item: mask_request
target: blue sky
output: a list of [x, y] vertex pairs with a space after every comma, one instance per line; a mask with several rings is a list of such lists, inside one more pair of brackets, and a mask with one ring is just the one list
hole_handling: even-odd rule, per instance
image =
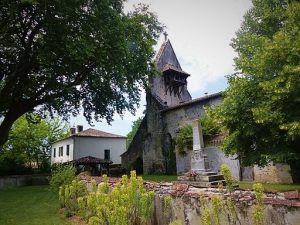
[[[211, 94], [216, 92], [226, 90], [227, 84], [225, 76], [234, 72], [233, 59], [236, 55], [230, 45], [231, 39], [235, 36], [235, 32], [239, 29], [245, 13], [251, 6], [251, 0], [153, 0], [130, 0], [126, 2], [125, 10], [130, 11], [133, 7], [139, 3], [144, 3], [150, 5], [150, 10], [156, 13], [160, 21], [165, 24], [168, 35], [183, 70], [192, 75], [188, 79], [188, 88], [193, 98], [201, 97], [206, 93]], [[94, 128], [113, 133], [125, 135], [131, 130], [132, 121], [143, 115], [146, 94], [142, 93], [140, 106], [135, 116], [127, 112], [122, 118], [118, 115], [115, 116], [115, 120], [110, 126], [105, 122], [94, 122]], [[83, 125], [85, 129], [90, 127], [83, 116], [79, 116], [70, 120], [71, 126], [75, 125]], [[164, 39], [162, 35], [155, 49], [158, 50]]]

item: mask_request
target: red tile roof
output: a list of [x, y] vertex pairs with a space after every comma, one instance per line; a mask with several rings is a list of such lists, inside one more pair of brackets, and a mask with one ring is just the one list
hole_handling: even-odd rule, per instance
[[72, 135], [72, 136], [79, 137], [94, 137], [111, 138], [127, 138], [124, 136], [119, 135], [115, 134], [109, 133], [103, 131], [90, 128], [89, 129], [82, 131]]

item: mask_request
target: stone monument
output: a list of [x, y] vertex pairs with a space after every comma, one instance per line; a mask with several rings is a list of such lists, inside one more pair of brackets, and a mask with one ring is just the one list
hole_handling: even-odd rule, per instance
[[192, 122], [193, 138], [193, 150], [191, 154], [191, 171], [187, 173], [183, 176], [178, 177], [179, 181], [189, 182], [191, 185], [199, 187], [208, 187], [216, 185], [220, 182], [224, 183], [224, 179], [223, 175], [215, 172], [212, 172], [209, 166], [208, 158], [206, 154], [204, 154], [204, 144], [202, 130], [199, 120], [195, 120]]

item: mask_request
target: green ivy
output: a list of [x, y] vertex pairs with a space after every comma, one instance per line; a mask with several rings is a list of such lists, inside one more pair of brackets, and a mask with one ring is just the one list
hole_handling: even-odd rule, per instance
[[193, 140], [193, 134], [192, 127], [190, 124], [186, 124], [188, 125], [183, 126], [180, 130], [177, 136], [176, 140], [177, 150], [178, 154], [182, 156], [186, 156], [187, 155], [187, 151], [192, 150]]

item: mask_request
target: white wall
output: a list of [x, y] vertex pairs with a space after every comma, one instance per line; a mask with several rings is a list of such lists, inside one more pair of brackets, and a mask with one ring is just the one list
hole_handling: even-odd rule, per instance
[[[74, 147], [73, 140], [74, 142], [73, 138], [70, 137], [70, 138], [62, 140], [53, 144], [52, 143], [51, 160], [51, 164], [56, 163], [61, 163], [73, 160], [73, 149]], [[59, 147], [63, 147], [63, 156], [59, 156]], [[70, 145], [69, 155], [68, 157], [66, 153], [67, 147], [67, 145]], [[54, 157], [54, 148], [56, 148], [56, 157]]]
[[214, 146], [209, 146], [211, 147], [207, 147], [204, 149], [204, 153], [207, 154], [210, 168], [215, 172], [219, 172], [220, 168], [220, 167], [223, 163], [228, 165], [230, 167], [232, 175], [236, 180], [240, 180], [240, 174], [239, 172], [240, 168], [240, 164], [238, 160], [237, 161], [236, 156], [226, 156], [223, 151], [222, 151], [218, 148]]
[[110, 160], [112, 160], [114, 165], [115, 164], [121, 164], [121, 159], [120, 155], [126, 151], [126, 139], [124, 138], [103, 138], [83, 137], [74, 137], [74, 144], [75, 148], [74, 159], [76, 159], [87, 156], [91, 156], [104, 159], [104, 150], [109, 148], [110, 152]]

